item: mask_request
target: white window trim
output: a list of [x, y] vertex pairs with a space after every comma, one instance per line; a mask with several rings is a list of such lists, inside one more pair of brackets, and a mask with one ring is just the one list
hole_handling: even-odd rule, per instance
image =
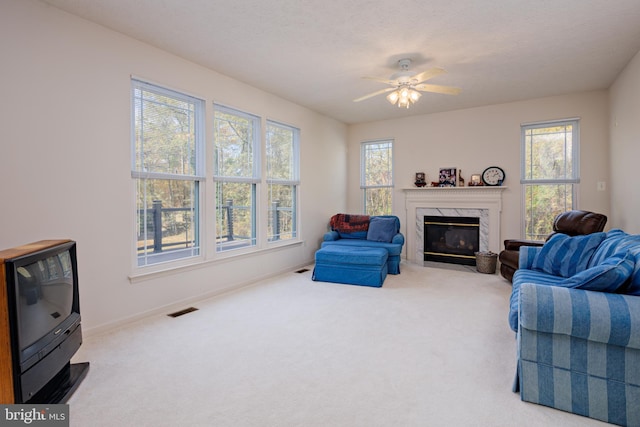
[[[213, 264], [233, 261], [240, 258], [258, 256], [268, 251], [278, 250], [303, 245], [300, 220], [300, 152], [301, 146], [300, 141], [302, 132], [299, 127], [212, 101], [206, 101], [197, 95], [143, 78], [131, 75], [131, 108], [130, 142], [131, 160], [131, 206], [136, 206], [137, 186], [137, 179], [163, 179], [182, 180], [198, 182], [199, 196], [197, 211], [199, 218], [198, 234], [200, 255], [139, 266], [135, 237], [137, 233], [136, 209], [133, 210], [131, 234], [134, 238], [131, 254], [131, 273], [128, 277], [132, 284], [196, 269]], [[133, 90], [137, 87], [146, 87], [169, 96], [198, 101], [201, 106], [196, 109], [196, 142], [198, 153], [196, 161], [196, 175], [178, 175], [136, 170], [135, 123], [135, 98]], [[216, 232], [215, 215], [209, 218], [216, 209], [216, 199], [215, 190], [216, 182], [222, 180], [229, 182], [242, 182], [256, 184], [256, 245], [243, 249], [219, 252], [215, 242]], [[257, 119], [254, 130], [258, 139], [254, 143], [254, 154], [253, 177], [227, 177], [215, 175], [213, 128], [216, 110]], [[296, 238], [268, 243], [266, 236], [266, 224], [260, 223], [266, 215], [266, 208], [261, 205], [267, 198], [262, 194], [268, 187], [262, 183], [271, 183], [296, 186]], [[296, 140], [294, 146], [296, 180], [277, 180], [264, 178], [262, 170], [266, 171], [262, 154], [266, 143], [265, 132], [267, 123], [296, 129]]]
[[[362, 212], [366, 212], [366, 189], [387, 188], [391, 188], [391, 204], [390, 211], [393, 212], [395, 203], [395, 197], [393, 189], [395, 186], [395, 140], [392, 138], [380, 138], [382, 139], [369, 140], [361, 142], [360, 159], [360, 179], [361, 199], [361, 206]], [[366, 178], [365, 179], [366, 159], [365, 161], [366, 146], [376, 144], [380, 144], [382, 143], [390, 143], [392, 156], [391, 163], [391, 172], [392, 170], [391, 183], [388, 185], [371, 185], [367, 186], [365, 182]]]
[[[263, 198], [261, 197], [262, 185], [262, 164], [263, 158], [262, 153], [264, 137], [264, 131], [263, 120], [260, 116], [241, 110], [214, 102], [213, 105], [213, 122], [215, 127], [215, 113], [219, 112], [244, 118], [248, 120], [252, 123], [252, 133], [254, 137], [252, 141], [253, 158], [252, 173], [252, 177], [231, 176], [217, 175], [214, 166], [213, 175], [214, 193], [218, 182], [229, 183], [246, 183], [255, 185], [255, 197], [252, 215], [254, 219], [253, 224], [254, 243], [246, 246], [230, 249], [225, 249], [214, 241], [218, 233], [218, 224], [214, 222], [213, 250], [215, 257], [223, 259], [254, 252], [264, 246], [262, 234], [262, 226], [261, 222], [262, 210], [261, 206]], [[215, 158], [215, 130], [212, 128], [211, 144], [213, 157]], [[214, 211], [218, 208], [217, 204], [217, 195], [213, 195]]]
[[[521, 184], [534, 184], [557, 183], [569, 183], [576, 184], [580, 182], [580, 155], [579, 151], [580, 131], [580, 118], [572, 118], [570, 119], [565, 119], [531, 123], [521, 124], [521, 178], [520, 180]], [[550, 127], [564, 124], [573, 124], [572, 151], [573, 160], [572, 169], [572, 177], [563, 179], [546, 179], [542, 180], [536, 179], [526, 179], [526, 163], [524, 155], [526, 151], [526, 131], [530, 129], [536, 129]]]
[[[178, 268], [204, 261], [206, 254], [206, 223], [204, 202], [206, 191], [206, 135], [205, 131], [206, 101], [203, 99], [179, 90], [173, 89], [132, 76], [130, 83], [131, 121], [130, 130], [131, 169], [133, 206], [137, 206], [137, 179], [159, 179], [184, 180], [198, 183], [198, 200], [196, 212], [198, 216], [198, 233], [197, 238], [199, 243], [197, 255], [184, 257], [143, 265], [138, 265], [137, 240], [133, 240], [131, 255], [132, 259], [131, 263], [133, 273], [130, 277], [153, 273], [159, 271], [164, 271], [168, 268]], [[196, 159], [196, 175], [181, 175], [166, 173], [140, 171], [136, 170], [136, 164], [135, 125], [135, 89], [154, 91], [174, 98], [192, 102], [196, 105], [194, 124]], [[138, 222], [136, 209], [133, 209], [132, 236], [136, 236]]]
[[[525, 227], [526, 223], [525, 214], [527, 201], [524, 186], [534, 184], [572, 184], [572, 193], [573, 209], [579, 209], [580, 164], [580, 117], [571, 117], [573, 118], [560, 119], [538, 122], [521, 123], [521, 175], [520, 179], [521, 189], [521, 198], [520, 205], [521, 209], [520, 222], [520, 236], [524, 239], [526, 235]], [[569, 123], [573, 124], [572, 151], [574, 162], [572, 166], [573, 176], [569, 178], [554, 180], [526, 179], [526, 170], [524, 153], [526, 152], [526, 130], [531, 129], [542, 128]]]
[[[294, 159], [293, 169], [294, 179], [286, 180], [276, 179], [265, 177], [265, 189], [264, 199], [266, 202], [269, 198], [268, 192], [270, 184], [275, 184], [287, 186], [294, 186], [294, 208], [296, 213], [295, 218], [295, 226], [296, 236], [291, 239], [269, 241], [268, 234], [268, 215], [265, 215], [264, 234], [264, 240], [268, 247], [277, 247], [300, 241], [300, 182], [300, 149], [301, 131], [298, 127], [275, 120], [271, 119], [266, 119], [265, 124], [265, 136], [264, 140], [265, 146], [265, 153], [267, 141], [266, 134], [269, 125], [280, 127], [287, 130], [292, 130], [294, 138], [293, 145], [293, 161]], [[266, 158], [264, 168], [266, 176], [267, 172]]]

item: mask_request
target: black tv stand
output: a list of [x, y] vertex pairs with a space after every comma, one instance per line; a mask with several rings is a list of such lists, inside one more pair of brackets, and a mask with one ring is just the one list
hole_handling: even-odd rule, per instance
[[86, 376], [88, 372], [90, 364], [89, 362], [82, 362], [73, 364], [69, 363], [37, 393], [26, 403], [39, 404], [51, 404], [66, 403], [67, 401], [75, 391]]

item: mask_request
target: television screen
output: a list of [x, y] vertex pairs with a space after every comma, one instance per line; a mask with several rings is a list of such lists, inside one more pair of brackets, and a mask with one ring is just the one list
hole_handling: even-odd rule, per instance
[[21, 349], [24, 349], [53, 330], [62, 322], [69, 317], [73, 309], [74, 275], [70, 247], [56, 253], [49, 254], [45, 257], [19, 264], [15, 270], [17, 285], [17, 302], [18, 334]]

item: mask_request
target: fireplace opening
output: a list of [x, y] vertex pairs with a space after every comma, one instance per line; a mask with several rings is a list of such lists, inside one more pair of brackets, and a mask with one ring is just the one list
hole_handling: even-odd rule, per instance
[[476, 266], [476, 260], [475, 253], [479, 251], [480, 218], [474, 217], [425, 216], [424, 217], [424, 261], [431, 261]]

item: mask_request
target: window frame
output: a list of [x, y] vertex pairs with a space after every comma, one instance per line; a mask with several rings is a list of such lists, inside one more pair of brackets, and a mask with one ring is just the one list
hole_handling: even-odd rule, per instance
[[[260, 195], [262, 180], [261, 150], [263, 137], [262, 132], [262, 121], [261, 117], [238, 109], [214, 102], [213, 107], [213, 133], [211, 139], [211, 143], [213, 154], [213, 180], [215, 195], [214, 200], [216, 220], [214, 222], [214, 239], [215, 253], [220, 255], [251, 251], [260, 245], [259, 219], [261, 210], [260, 201]], [[253, 138], [251, 142], [252, 148], [252, 176], [225, 176], [217, 173], [216, 158], [217, 145], [216, 136], [216, 115], [220, 112], [246, 119], [251, 122]], [[219, 204], [218, 185], [225, 183], [250, 184], [252, 202], [250, 218], [251, 226], [251, 236], [248, 244], [233, 248], [226, 242], [218, 243], [219, 229], [217, 218], [217, 210], [221, 208]]]
[[[134, 190], [134, 223], [135, 228], [132, 254], [134, 271], [152, 271], [164, 268], [168, 264], [179, 266], [203, 259], [205, 250], [205, 240], [203, 223], [205, 187], [206, 177], [205, 159], [206, 155], [205, 144], [205, 114], [206, 102], [200, 98], [183, 92], [158, 85], [136, 78], [132, 77], [130, 82], [131, 92], [131, 133], [130, 137], [131, 161], [131, 174]], [[138, 154], [136, 136], [138, 115], [137, 104], [137, 91], [145, 91], [192, 104], [194, 109], [193, 113], [194, 127], [193, 131], [194, 143], [194, 173], [184, 174], [141, 170], [138, 168], [144, 164], [142, 160], [138, 166]], [[193, 217], [193, 247], [180, 250], [174, 250], [164, 254], [183, 254], [183, 256], [163, 257], [167, 259], [150, 262], [148, 260], [153, 257], [153, 253], [144, 256], [147, 262], [141, 263], [141, 256], [138, 252], [138, 235], [140, 228], [140, 215], [137, 202], [139, 195], [139, 184], [144, 184], [148, 180], [188, 181], [194, 183], [193, 198], [191, 209]], [[148, 208], [145, 208], [145, 222]]]
[[[527, 217], [529, 210], [527, 194], [527, 186], [562, 185], [571, 185], [571, 203], [567, 207], [567, 198], [564, 199], [565, 210], [578, 209], [578, 198], [580, 178], [580, 118], [570, 118], [564, 119], [536, 122], [521, 124], [521, 175], [520, 179], [521, 189], [521, 206], [522, 210], [521, 219], [521, 237], [525, 239], [533, 238], [528, 234], [527, 227]], [[531, 171], [527, 169], [527, 156], [529, 143], [527, 132], [531, 130], [549, 128], [572, 125], [570, 149], [571, 172], [563, 177], [555, 178], [531, 178]], [[567, 154], [562, 160], [567, 164]], [[553, 222], [553, 217], [548, 220]], [[569, 133], [565, 131], [565, 135]]]
[[[264, 115], [255, 114], [177, 89], [142, 78], [130, 76], [130, 101], [131, 205], [131, 272], [129, 279], [131, 283], [195, 268], [204, 263], [215, 262], [237, 257], [258, 255], [265, 250], [301, 244], [300, 223], [300, 128], [279, 121], [266, 119]], [[152, 199], [175, 200], [168, 197], [167, 188], [161, 188], [158, 195], [150, 185], [141, 186], [145, 179], [168, 179], [181, 182], [194, 182], [193, 186], [183, 186], [178, 202], [168, 207], [176, 209], [168, 213], [163, 209], [162, 214], [172, 216], [171, 220], [176, 223], [180, 233], [185, 233], [187, 245], [197, 241], [196, 253], [155, 262], [138, 262], [138, 235], [145, 241], [147, 255], [153, 255], [153, 228], [144, 228], [145, 221], [153, 221], [138, 217], [144, 212], [149, 217], [153, 212], [150, 208]], [[252, 211], [251, 226], [253, 231], [252, 244], [237, 250], [218, 251], [217, 233], [218, 219], [216, 215], [218, 204], [217, 185], [221, 182], [251, 184]], [[253, 157], [250, 176], [236, 176], [226, 177], [218, 171], [216, 152], [216, 110], [251, 118]], [[267, 164], [263, 154], [267, 144], [266, 123], [271, 123], [295, 130], [295, 140], [293, 146], [295, 179], [267, 179]], [[295, 211], [295, 221], [290, 225], [295, 233], [294, 238], [271, 242], [268, 238], [268, 226], [269, 198], [267, 181], [277, 184], [293, 185], [292, 201]], [[167, 101], [160, 104], [163, 108], [174, 106], [171, 99], [164, 100], [163, 96], [177, 99], [176, 107], [194, 115], [185, 117], [186, 122], [172, 110], [147, 110], [157, 115], [146, 117], [144, 122], [138, 120], [146, 101], [144, 92], [147, 88], [158, 95], [158, 99], [148, 96], [149, 101]], [[137, 157], [138, 152], [147, 156], [149, 147], [154, 149], [153, 163], [147, 163], [148, 170], [143, 170], [144, 161]], [[149, 132], [147, 128], [159, 132], [157, 138], [142, 140], [140, 131]], [[147, 200], [139, 200], [138, 191], [148, 191]], [[192, 215], [186, 218], [179, 215], [185, 206]], [[183, 156], [169, 156], [179, 146]], [[239, 170], [243, 172], [249, 169], [246, 164], [238, 163]], [[174, 140], [174, 133], [180, 137], [190, 135], [188, 140]], [[288, 189], [284, 189], [286, 196], [290, 196]], [[181, 103], [186, 100], [194, 105]], [[143, 142], [152, 146], [139, 145]], [[176, 146], [173, 141], [182, 143]], [[245, 192], [240, 190], [244, 198]]]
[[[265, 155], [266, 159], [265, 172], [267, 212], [271, 209], [270, 195], [271, 185], [292, 186], [291, 195], [292, 199], [291, 214], [291, 231], [292, 237], [283, 240], [281, 236], [269, 235], [269, 227], [267, 223], [267, 243], [273, 245], [284, 242], [299, 241], [299, 208], [298, 204], [299, 198], [300, 176], [300, 129], [296, 127], [277, 121], [267, 118], [265, 128], [265, 153], [269, 153], [269, 130], [271, 126], [287, 130], [292, 133], [291, 148], [291, 175], [288, 179], [272, 178], [269, 174], [268, 154]], [[268, 222], [271, 215], [267, 215]]]
[[[380, 139], [364, 141], [361, 143], [360, 156], [360, 187], [362, 191], [362, 212], [367, 215], [367, 190], [388, 188], [390, 193], [389, 205], [385, 213], [376, 213], [390, 215], [393, 213], [394, 197], [394, 182], [395, 176], [394, 169], [394, 143], [394, 139], [390, 138], [383, 138], [385, 139]], [[367, 170], [367, 152], [369, 146], [387, 144], [388, 144], [391, 155], [390, 168], [390, 179], [388, 184], [375, 184], [371, 185], [367, 184], [366, 174]]]

